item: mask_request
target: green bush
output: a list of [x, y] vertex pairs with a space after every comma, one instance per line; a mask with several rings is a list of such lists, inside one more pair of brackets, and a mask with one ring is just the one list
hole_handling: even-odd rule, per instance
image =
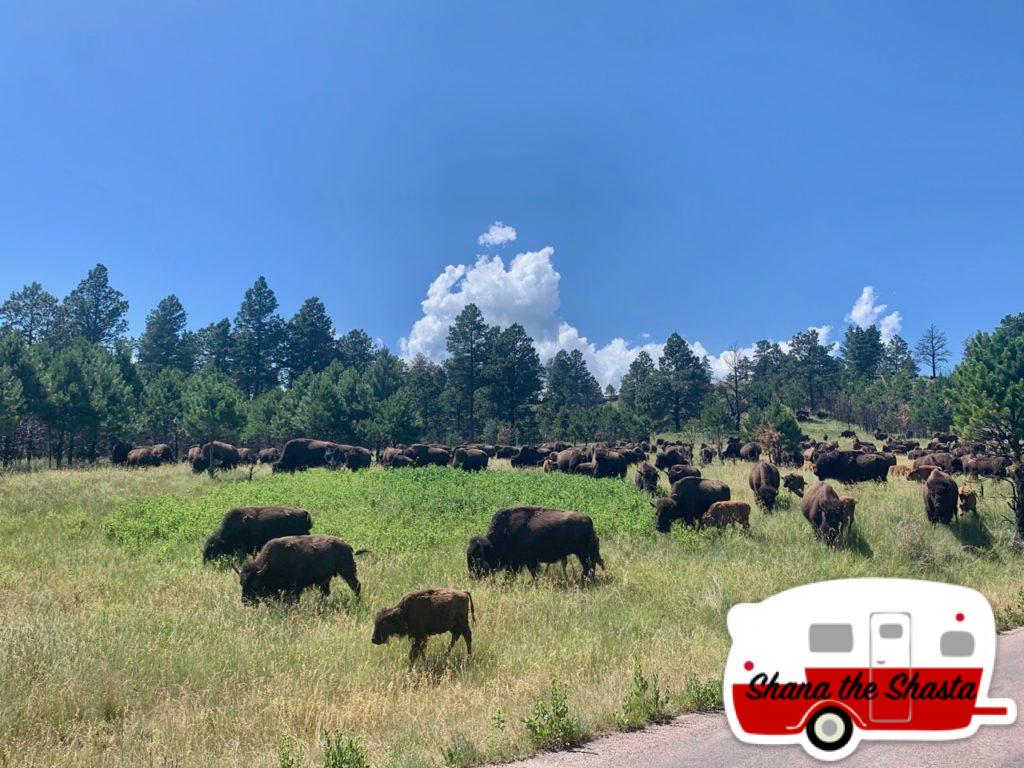
[[649, 678], [645, 676], [638, 658], [634, 667], [632, 686], [625, 697], [621, 711], [615, 715], [616, 721], [621, 728], [641, 727], [649, 723], [659, 723], [668, 721], [671, 717], [669, 695], [661, 691], [658, 672], [653, 672]]
[[522, 721], [536, 746], [548, 749], [564, 749], [580, 743], [585, 737], [585, 729], [579, 717], [570, 716], [567, 703], [566, 688], [552, 681], [549, 702], [539, 698], [534, 701], [531, 716], [524, 717]]
[[681, 698], [683, 711], [707, 711], [717, 709], [722, 706], [722, 688], [720, 680], [700, 680], [696, 678], [689, 678], [685, 684]]
[[279, 748], [279, 755], [278, 762], [279, 768], [298, 768], [302, 765], [301, 758], [301, 748], [299, 744], [295, 742], [289, 734], [285, 733], [282, 738]]
[[483, 755], [470, 738], [462, 734], [456, 733], [447, 747], [443, 747], [441, 751], [444, 768], [467, 768], [483, 761]]
[[369, 768], [364, 752], [353, 737], [343, 737], [341, 733], [335, 731], [324, 733], [322, 738], [323, 754], [323, 768]]

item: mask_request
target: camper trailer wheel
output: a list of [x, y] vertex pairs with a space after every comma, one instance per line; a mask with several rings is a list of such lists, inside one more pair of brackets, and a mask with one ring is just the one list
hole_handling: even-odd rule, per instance
[[853, 724], [851, 719], [845, 711], [832, 707], [828, 707], [821, 710], [811, 717], [806, 729], [806, 733], [809, 740], [817, 749], [828, 752], [837, 751], [848, 744], [853, 735]]

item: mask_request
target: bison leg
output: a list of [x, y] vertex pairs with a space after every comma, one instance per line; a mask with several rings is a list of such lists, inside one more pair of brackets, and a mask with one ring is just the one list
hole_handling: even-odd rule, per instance
[[330, 581], [328, 580], [318, 585], [321, 593], [321, 600], [325, 600], [329, 597], [330, 593]]
[[467, 656], [471, 656], [472, 638], [472, 633], [468, 623], [464, 627], [462, 631], [462, 636], [465, 641], [467, 649]]
[[422, 655], [426, 644], [426, 637], [413, 637], [409, 657], [410, 664], [412, 664], [418, 656]]
[[361, 585], [356, 576], [347, 576], [343, 575], [342, 577], [352, 590], [357, 600], [360, 596], [361, 592]]

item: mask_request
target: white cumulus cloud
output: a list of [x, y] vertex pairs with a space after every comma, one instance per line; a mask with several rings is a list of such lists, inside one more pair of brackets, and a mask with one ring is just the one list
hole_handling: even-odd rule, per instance
[[504, 225], [501, 221], [497, 221], [489, 227], [488, 231], [482, 234], [478, 238], [478, 244], [482, 246], [491, 247], [501, 246], [509, 242], [516, 240], [517, 236], [516, 230], [512, 226]]
[[874, 287], [869, 285], [864, 287], [845, 319], [863, 328], [878, 324], [883, 341], [888, 341], [899, 332], [902, 326], [902, 316], [897, 310], [885, 315], [888, 306], [879, 302], [879, 297]]

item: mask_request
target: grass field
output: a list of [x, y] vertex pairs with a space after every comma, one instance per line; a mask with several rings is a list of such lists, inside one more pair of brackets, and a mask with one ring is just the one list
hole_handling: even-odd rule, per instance
[[[548, 737], [522, 723], [555, 682], [564, 688], [569, 713], [585, 736], [623, 726], [622, 705], [631, 688], [637, 660], [647, 676], [657, 672], [671, 712], [715, 706], [728, 640], [724, 619], [730, 606], [807, 582], [846, 576], [885, 575], [945, 580], [977, 587], [992, 601], [1003, 625], [1022, 623], [1024, 567], [998, 486], [987, 484], [980, 519], [937, 528], [925, 522], [920, 487], [899, 478], [885, 485], [859, 484], [856, 533], [849, 545], [831, 553], [815, 540], [794, 499], [784, 493], [774, 516], [753, 515], [752, 535], [676, 530], [664, 537], [654, 533], [648, 500], [627, 483], [509, 469], [499, 466], [475, 476], [443, 468], [352, 473], [317, 470], [289, 477], [258, 471], [250, 483], [242, 473], [212, 481], [181, 466], [134, 472], [106, 469], [16, 475], [0, 479], [0, 766], [322, 766], [321, 734], [335, 732], [356, 738], [373, 766], [462, 765], [523, 755], [542, 747]], [[241, 504], [286, 503], [310, 509], [315, 528], [372, 550], [358, 561], [364, 596], [357, 602], [340, 580], [323, 606], [311, 591], [297, 607], [244, 608], [233, 572], [200, 565], [199, 544], [228, 507]], [[528, 577], [472, 583], [466, 576], [464, 550], [467, 536], [484, 530], [495, 508], [530, 502], [585, 511], [595, 519], [608, 569], [583, 590], [554, 568], [535, 584]], [[407, 591], [432, 586], [470, 588], [477, 606], [473, 657], [467, 660], [462, 644], [446, 659], [446, 641], [436, 637], [415, 669], [407, 665], [408, 640], [371, 646], [372, 615]], [[728, 481], [735, 498], [753, 501], [745, 479], [750, 465], [715, 463], [704, 474]], [[286, 738], [299, 758], [290, 765], [280, 747]]]

